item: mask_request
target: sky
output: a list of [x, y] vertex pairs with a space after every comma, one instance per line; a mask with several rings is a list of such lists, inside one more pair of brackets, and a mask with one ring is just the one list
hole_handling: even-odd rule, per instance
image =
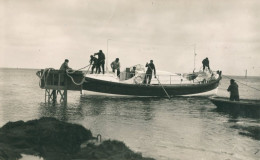
[[121, 69], [138, 64], [144, 65], [152, 59], [155, 64], [157, 70], [169, 71], [175, 73], [192, 72], [194, 68], [198, 71], [202, 66], [202, 61], [205, 57], [209, 58], [211, 70], [222, 70], [223, 74], [232, 75], [245, 75], [245, 69], [249, 76], [260, 76], [260, 16], [260, 0], [219, 0], [215, 1], [211, 0], [0, 0], [0, 67], [23, 68], [35, 68], [39, 69], [50, 68], [58, 69], [65, 59], [70, 59], [69, 66], [74, 69], [78, 69], [88, 65], [90, 56], [102, 49], [106, 56], [108, 67], [115, 58], [119, 58], [121, 63]]

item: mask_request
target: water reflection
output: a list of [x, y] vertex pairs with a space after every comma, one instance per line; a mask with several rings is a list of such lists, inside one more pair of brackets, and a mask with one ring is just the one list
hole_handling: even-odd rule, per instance
[[250, 137], [257, 140], [260, 140], [260, 126], [246, 126], [238, 125], [234, 125], [230, 127], [236, 129], [240, 130], [239, 131], [239, 134], [245, 136]]
[[160, 98], [149, 98], [127, 97], [113, 97], [103, 96], [81, 95], [76, 103], [58, 104], [60, 103], [40, 103], [39, 111], [40, 117], [54, 117], [58, 119], [63, 121], [84, 119], [85, 116], [98, 116], [104, 114], [111, 114], [115, 116], [133, 117], [138, 119], [151, 120], [154, 116], [153, 112], [156, 105], [160, 102]]
[[227, 115], [231, 117], [233, 119], [243, 118], [247, 118], [260, 119], [260, 110], [258, 111], [242, 110], [235, 109], [229, 108], [221, 109], [218, 108], [214, 109], [214, 111], [222, 115]]
[[88, 111], [91, 116], [97, 116], [103, 114], [111, 114], [115, 116], [134, 117], [138, 119], [142, 118], [140, 119], [150, 120], [153, 118], [154, 102], [158, 101], [160, 99], [156, 98], [151, 98], [141, 97], [143, 98], [137, 97], [117, 97], [99, 96], [83, 95], [80, 100], [82, 104]]
[[[246, 120], [240, 117], [245, 115], [231, 114], [217, 110], [215, 105], [210, 102], [206, 97], [174, 97], [169, 100], [164, 98], [146, 97], [130, 97], [81, 95], [65, 106], [58, 104], [54, 106], [50, 105], [41, 104], [40, 111], [41, 116], [48, 116], [55, 117], [61, 120], [79, 123], [90, 130], [95, 134], [100, 134], [105, 138], [117, 139], [123, 141], [132, 148], [150, 156], [158, 158], [165, 153], [169, 155], [168, 157], [183, 157], [180, 153], [187, 152], [190, 154], [198, 154], [202, 152], [213, 154], [217, 156], [219, 148], [224, 148], [225, 152], [221, 152], [219, 159], [224, 158], [228, 159], [233, 156], [229, 154], [224, 153], [234, 153], [229, 147], [237, 145], [237, 140], [232, 138], [235, 136], [248, 145], [250, 151], [254, 150], [258, 143], [251, 144], [251, 138], [256, 139], [259, 134], [257, 130], [249, 129], [249, 125], [239, 126], [240, 122], [246, 123], [252, 125], [252, 122], [248, 122], [248, 117]], [[245, 140], [241, 135], [251, 137]], [[183, 148], [177, 147], [177, 144], [182, 144]], [[213, 148], [212, 151], [207, 149], [209, 146]], [[204, 137], [197, 139], [193, 137]], [[151, 149], [152, 145], [156, 149]], [[176, 155], [171, 155], [168, 153], [173, 153]], [[236, 131], [239, 130], [239, 136]], [[240, 153], [236, 150], [235, 153]], [[215, 143], [220, 141], [222, 143]], [[165, 149], [160, 150], [161, 147]]]
[[228, 120], [227, 120], [229, 128], [238, 130], [239, 135], [248, 137], [252, 138], [256, 140], [260, 140], [260, 128], [259, 124], [260, 120], [260, 112], [256, 111], [244, 110], [240, 109], [240, 110], [232, 108], [228, 108], [222, 109], [217, 108], [212, 110], [223, 116], [227, 116]]
[[40, 103], [39, 111], [40, 117], [54, 117], [62, 121], [67, 121], [75, 119], [83, 119], [84, 115], [83, 113], [82, 104], [80, 103], [76, 105], [74, 104], [62, 104], [44, 103]]
[[82, 95], [80, 98], [80, 105], [85, 106], [83, 107], [87, 107], [89, 108], [88, 111], [91, 112], [87, 114], [95, 115], [96, 116], [101, 114], [105, 111], [106, 101], [102, 98], [92, 96], [88, 96]]

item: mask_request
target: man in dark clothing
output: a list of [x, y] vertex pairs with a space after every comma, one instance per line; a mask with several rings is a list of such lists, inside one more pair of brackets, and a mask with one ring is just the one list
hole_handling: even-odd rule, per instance
[[207, 66], [210, 71], [209, 62], [209, 61], [207, 57], [202, 61], [203, 67], [203, 71], [205, 70], [205, 66], [206, 68]]
[[67, 59], [65, 59], [64, 63], [61, 65], [60, 70], [66, 71], [68, 69], [72, 69], [68, 66], [69, 60]]
[[101, 51], [103, 50], [99, 50], [99, 52], [94, 54], [95, 55], [93, 56], [98, 55], [98, 66], [97, 64], [98, 69], [98, 73], [102, 72], [101, 71], [101, 68], [99, 67], [102, 67], [103, 74], [104, 74], [104, 70], [105, 60], [105, 54]]
[[132, 70], [130, 72], [130, 78], [134, 77], [135, 75], [136, 69], [135, 65]]
[[155, 65], [153, 63], [153, 59], [152, 61], [151, 59], [149, 64], [147, 63], [145, 67], [148, 67], [146, 73], [145, 77], [144, 78], [143, 84], [147, 84], [147, 78], [148, 80], [148, 84], [150, 84], [152, 77], [152, 72], [154, 69], [154, 76], [156, 79], [156, 72]]
[[238, 86], [234, 79], [231, 79], [230, 82], [230, 84], [227, 90], [228, 91], [230, 92], [230, 100], [232, 101], [236, 100], [234, 101], [239, 101], [239, 95]]
[[98, 70], [98, 59], [92, 55], [91, 54], [90, 59], [89, 63], [90, 61], [90, 65], [92, 65], [91, 72], [92, 75], [94, 70], [96, 67], [96, 74]]
[[[67, 59], [66, 58], [63, 64], [62, 64], [59, 70], [62, 70], [60, 71], [66, 73], [67, 70], [69, 70], [73, 69], [68, 66], [69, 60]], [[60, 76], [60, 84], [63, 85], [65, 84], [65, 77], [68, 75], [64, 74], [64, 76]], [[57, 96], [56, 95], [56, 90], [53, 90], [51, 94], [53, 94], [53, 96]], [[56, 101], [56, 97], [54, 97], [54, 99], [52, 100]]]

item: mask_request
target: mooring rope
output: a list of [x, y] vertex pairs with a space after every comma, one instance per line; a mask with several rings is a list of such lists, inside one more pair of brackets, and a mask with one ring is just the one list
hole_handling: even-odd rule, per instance
[[[254, 89], [258, 91], [260, 91], [260, 89], [250, 86], [237, 80], [234, 80], [237, 82], [250, 88]], [[230, 79], [235, 79], [227, 76], [222, 75], [222, 76], [227, 78]]]
[[[85, 79], [85, 76], [88, 72], [91, 66], [91, 64], [90, 64], [86, 66], [77, 70], [71, 70], [73, 71], [69, 70], [66, 70], [67, 76], [69, 76], [74, 84], [77, 85], [82, 85], [85, 81], [86, 83]], [[68, 74], [76, 73], [75, 72], [85, 68], [89, 66], [88, 70], [84, 73], [83, 77], [80, 83], [75, 82], [73, 77]]]
[[70, 72], [68, 71], [70, 70], [66, 70], [67, 76], [71, 78], [72, 82], [76, 85], [82, 85], [85, 81], [85, 74], [84, 74], [82, 79], [80, 83], [75, 82], [74, 78], [68, 74], [74, 73], [76, 71]]

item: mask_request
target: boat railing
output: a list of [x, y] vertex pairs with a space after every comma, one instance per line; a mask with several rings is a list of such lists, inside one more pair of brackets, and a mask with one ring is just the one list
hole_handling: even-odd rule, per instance
[[[199, 83], [199, 82], [195, 80], [193, 81], [189, 81], [185, 79], [187, 78], [183, 77], [184, 76], [180, 74], [164, 75], [157, 75], [159, 74], [156, 75], [157, 79], [153, 78], [152, 78], [151, 82], [154, 84], [159, 83], [158, 81], [159, 79], [160, 83], [165, 84], [174, 84], [191, 83]], [[123, 80], [127, 80], [132, 78], [135, 77], [135, 78], [140, 77], [143, 79], [144, 79], [144, 76], [148, 76], [148, 74], [142, 75], [136, 75], [132, 73], [121, 73], [120, 75], [120, 79]], [[147, 77], [146, 77], [147, 79], [149, 78]], [[152, 76], [154, 76], [153, 74]]]
[[[181, 75], [156, 75], [158, 79], [161, 82], [159, 83], [166, 84], [179, 84], [186, 83], [184, 84], [191, 83], [200, 83], [196, 80], [187, 80], [186, 78]], [[154, 81], [156, 81], [155, 79]]]
[[184, 76], [183, 74], [179, 74], [163, 75], [156, 75], [157, 79], [159, 79], [157, 80], [154, 78], [152, 78], [151, 82], [155, 84], [159, 82], [157, 81], [159, 80], [162, 85], [163, 84], [199, 84], [208, 83], [213, 80], [217, 80], [216, 79], [215, 75], [220, 75], [216, 72], [211, 72], [211, 76], [207, 78], [197, 78], [197, 76], [193, 78], [189, 77], [190, 76], [194, 75], [192, 74]]

